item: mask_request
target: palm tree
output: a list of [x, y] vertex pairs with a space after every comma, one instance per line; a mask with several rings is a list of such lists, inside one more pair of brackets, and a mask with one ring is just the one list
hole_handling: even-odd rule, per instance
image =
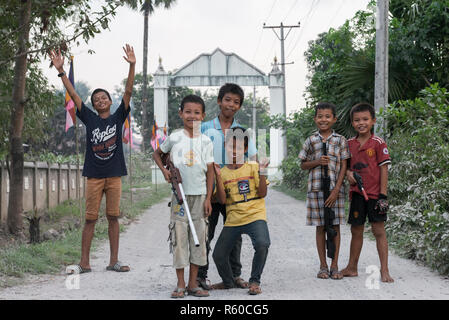
[[149, 30], [148, 25], [149, 15], [153, 13], [156, 7], [160, 7], [162, 6], [167, 9], [171, 7], [171, 5], [175, 3], [176, 0], [145, 0], [143, 1], [129, 1], [132, 2], [128, 4], [132, 9], [136, 10], [138, 6], [136, 2], [142, 3], [140, 10], [144, 16], [144, 34], [143, 69], [142, 73], [143, 79], [142, 98], [141, 102], [142, 106], [142, 151], [146, 152], [146, 147], [150, 143], [146, 140], [148, 137], [149, 130], [148, 115], [148, 107], [147, 103], [148, 99], [148, 78], [147, 73], [148, 51], [148, 38]]

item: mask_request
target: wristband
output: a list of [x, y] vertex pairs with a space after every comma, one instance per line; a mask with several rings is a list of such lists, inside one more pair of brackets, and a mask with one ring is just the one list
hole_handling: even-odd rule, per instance
[[61, 77], [65, 75], [66, 74], [64, 70], [63, 72], [59, 73], [58, 76], [59, 77]]
[[387, 196], [385, 195], [380, 193], [378, 199], [383, 199], [387, 200]]

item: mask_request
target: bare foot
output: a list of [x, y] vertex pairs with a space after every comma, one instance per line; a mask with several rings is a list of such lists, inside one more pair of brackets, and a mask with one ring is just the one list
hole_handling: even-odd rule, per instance
[[390, 276], [388, 271], [382, 271], [380, 272], [381, 274], [381, 281], [383, 282], [390, 283], [394, 282], [394, 279]]
[[358, 272], [357, 269], [354, 269], [347, 267], [341, 270], [341, 274], [345, 277], [356, 277], [358, 276]]

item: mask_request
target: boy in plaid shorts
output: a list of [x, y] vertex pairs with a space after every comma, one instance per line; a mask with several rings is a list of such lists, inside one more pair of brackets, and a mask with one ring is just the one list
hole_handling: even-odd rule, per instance
[[[307, 225], [312, 225], [316, 226], [316, 241], [318, 254], [320, 261], [320, 269], [316, 277], [323, 279], [342, 279], [343, 275], [338, 269], [338, 258], [340, 243], [340, 230], [339, 225], [344, 222], [345, 202], [345, 194], [343, 184], [347, 165], [346, 161], [350, 156], [347, 141], [344, 137], [336, 133], [331, 129], [337, 120], [336, 115], [336, 108], [334, 104], [321, 102], [316, 105], [315, 112], [314, 121], [318, 129], [314, 134], [307, 138], [298, 157], [302, 160], [301, 165], [301, 170], [309, 170], [307, 198]], [[324, 206], [332, 208], [335, 213], [335, 218], [332, 224], [334, 229], [337, 233], [333, 240], [336, 248], [334, 257], [329, 270], [326, 259], [325, 236]], [[330, 180], [330, 194], [327, 200], [324, 201], [321, 183], [323, 168], [327, 164]], [[323, 155], [323, 143], [326, 143], [327, 155]]]

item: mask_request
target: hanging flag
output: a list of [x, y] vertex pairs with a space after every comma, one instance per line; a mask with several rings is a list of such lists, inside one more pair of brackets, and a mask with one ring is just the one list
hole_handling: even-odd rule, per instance
[[167, 128], [166, 123], [165, 123], [163, 131], [163, 136], [161, 138], [161, 143], [160, 141], [161, 145], [166, 139], [167, 137]]
[[[67, 132], [69, 128], [75, 125], [76, 123], [76, 117], [74, 101], [71, 98], [68, 92], [66, 90], [65, 101], [66, 117], [66, 121], [65, 132]], [[68, 78], [72, 84], [73, 87], [75, 87], [74, 77], [73, 62], [73, 56], [71, 56], [69, 75]]]
[[150, 142], [153, 149], [155, 151], [159, 148], [160, 144], [160, 137], [158, 133], [158, 129], [157, 124], [155, 118], [154, 121], [152, 128], [152, 133], [151, 142]]
[[123, 133], [123, 137], [122, 139], [125, 144], [128, 144], [128, 141], [130, 144], [132, 149], [133, 145], [132, 138], [131, 118], [131, 114], [128, 114], [128, 116], [125, 121], [124, 126]]

